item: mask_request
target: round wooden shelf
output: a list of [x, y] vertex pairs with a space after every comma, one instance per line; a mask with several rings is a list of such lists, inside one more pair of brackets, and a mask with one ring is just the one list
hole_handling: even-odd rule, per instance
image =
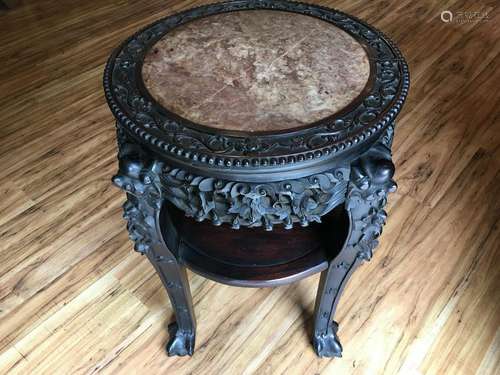
[[195, 272], [215, 281], [235, 286], [250, 287], [263, 287], [287, 284], [325, 270], [329, 263], [340, 251], [346, 238], [348, 229], [348, 219], [342, 204], [322, 218], [322, 223], [314, 223], [306, 227], [296, 227], [292, 229], [276, 228], [270, 233], [262, 228], [242, 228], [234, 231], [227, 225], [215, 226], [208, 222], [199, 222], [187, 217], [179, 210], [169, 204], [167, 210], [172, 217], [180, 238], [179, 255], [182, 262]]

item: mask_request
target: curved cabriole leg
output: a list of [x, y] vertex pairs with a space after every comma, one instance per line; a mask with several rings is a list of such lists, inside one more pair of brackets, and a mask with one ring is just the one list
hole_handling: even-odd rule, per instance
[[118, 175], [113, 178], [114, 184], [127, 192], [127, 201], [124, 206], [124, 216], [127, 220], [130, 237], [135, 243], [135, 250], [147, 256], [159, 275], [167, 291], [176, 316], [176, 322], [170, 325], [169, 329], [171, 337], [167, 345], [167, 351], [170, 356], [176, 355], [181, 356], [193, 354], [195, 339], [195, 318], [193, 310], [191, 295], [185, 268], [177, 261], [179, 239], [168, 214], [162, 211], [164, 194], [159, 180], [159, 176], [163, 166], [160, 162], [151, 162], [147, 167], [139, 156], [133, 153], [138, 150], [132, 145], [120, 144], [120, 170]]
[[342, 347], [337, 335], [338, 324], [333, 320], [336, 308], [343, 290], [350, 276], [362, 261], [371, 260], [372, 252], [378, 244], [377, 239], [381, 233], [386, 217], [386, 213], [383, 209], [386, 203], [388, 193], [396, 191], [396, 185], [392, 179], [394, 172], [394, 166], [392, 162], [390, 148], [392, 137], [392, 127], [390, 127], [385, 137], [380, 140], [368, 151], [351, 165], [351, 173], [345, 205], [349, 218], [350, 226], [349, 233], [343, 248], [337, 257], [331, 261], [327, 270], [321, 274], [315, 309], [315, 320], [313, 340], [313, 345], [318, 357], [340, 357], [342, 353]]

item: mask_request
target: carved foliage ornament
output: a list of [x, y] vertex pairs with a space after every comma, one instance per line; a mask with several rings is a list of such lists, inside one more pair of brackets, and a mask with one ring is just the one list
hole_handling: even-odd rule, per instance
[[387, 215], [384, 209], [387, 202], [387, 194], [396, 191], [397, 186], [392, 178], [394, 174], [394, 166], [392, 162], [389, 145], [392, 141], [392, 126], [383, 138], [372, 147], [366, 154], [356, 161], [352, 167], [347, 199], [346, 208], [350, 211], [353, 225], [349, 246], [357, 245], [358, 251], [357, 258], [364, 260], [370, 260], [374, 249], [378, 246], [378, 238], [386, 221]]
[[[129, 222], [138, 222], [131, 230], [135, 242], [139, 238], [146, 238], [147, 229], [142, 228], [142, 221], [148, 221], [132, 201], [136, 199], [146, 202], [149, 206], [159, 210], [164, 198], [199, 222], [208, 219], [216, 225], [229, 222], [235, 230], [241, 226], [256, 227], [264, 226], [266, 230], [272, 230], [274, 224], [283, 224], [286, 229], [292, 229], [294, 222], [306, 227], [310, 222], [320, 222], [320, 217], [328, 212], [344, 200], [348, 177], [348, 169], [338, 169], [304, 178], [263, 184], [257, 184], [220, 180], [208, 177], [196, 176], [178, 168], [172, 168], [162, 162], [153, 161], [146, 165], [142, 161], [124, 158], [120, 162], [120, 172], [112, 181], [134, 198], [125, 204], [125, 214]], [[144, 243], [148, 241], [138, 241]]]
[[[340, 167], [334, 170], [302, 178], [261, 184], [223, 180], [195, 175], [179, 168], [173, 168], [162, 161], [149, 158], [140, 145], [129, 142], [123, 130], [118, 124], [117, 131], [120, 165], [119, 174], [112, 179], [114, 183], [129, 194], [129, 199], [124, 208], [126, 217], [130, 222], [139, 222], [132, 229], [133, 236], [138, 238], [146, 237], [143, 226], [140, 215], [149, 214], [153, 217], [149, 220], [153, 226], [154, 211], [160, 209], [163, 201], [168, 200], [187, 215], [201, 221], [208, 219], [216, 225], [229, 222], [235, 230], [241, 226], [252, 227], [264, 226], [266, 230], [271, 230], [274, 224], [284, 224], [286, 229], [292, 229], [294, 222], [306, 227], [310, 222], [320, 222], [320, 217], [344, 201], [349, 177], [349, 169]], [[145, 206], [140, 210], [138, 206], [139, 201]]]

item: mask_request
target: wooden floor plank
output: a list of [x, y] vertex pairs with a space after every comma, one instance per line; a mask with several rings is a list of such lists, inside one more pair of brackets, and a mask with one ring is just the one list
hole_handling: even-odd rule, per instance
[[[393, 148], [400, 190], [389, 198], [389, 220], [373, 260], [360, 268], [345, 290], [338, 312], [344, 355], [343, 359], [318, 359], [311, 350], [310, 337], [318, 275], [288, 286], [271, 289], [243, 289], [218, 284], [188, 272], [198, 321], [197, 347], [193, 358], [170, 358], [165, 355], [166, 327], [174, 318], [168, 298], [147, 259], [133, 252], [121, 216], [122, 193], [111, 186], [110, 179], [117, 169], [114, 121], [103, 96], [101, 79], [104, 65], [112, 49], [130, 34], [158, 18], [211, 1], [182, 0], [132, 2], [25, 0], [11, 10], [0, 10], [0, 194], [0, 370], [0, 374], [240, 374], [492, 374], [500, 374], [500, 235], [500, 132], [499, 7], [498, 1], [437, 0], [411, 1], [325, 0], [312, 2], [340, 9], [369, 21], [394, 39], [409, 62], [412, 81], [410, 95], [398, 122]], [[488, 19], [481, 22], [443, 23], [439, 15], [443, 11], [488, 13]]]

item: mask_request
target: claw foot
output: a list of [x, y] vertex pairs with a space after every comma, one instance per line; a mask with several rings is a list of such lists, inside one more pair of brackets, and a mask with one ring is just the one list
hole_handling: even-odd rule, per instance
[[336, 333], [338, 328], [338, 324], [334, 322], [330, 325], [326, 334], [316, 334], [313, 338], [313, 345], [316, 352], [319, 357], [342, 357], [342, 347]]
[[167, 352], [169, 356], [181, 356], [192, 355], [194, 350], [195, 337], [194, 333], [188, 332], [184, 332], [179, 329], [176, 323], [169, 324], [168, 330], [170, 335], [170, 339], [166, 347]]

